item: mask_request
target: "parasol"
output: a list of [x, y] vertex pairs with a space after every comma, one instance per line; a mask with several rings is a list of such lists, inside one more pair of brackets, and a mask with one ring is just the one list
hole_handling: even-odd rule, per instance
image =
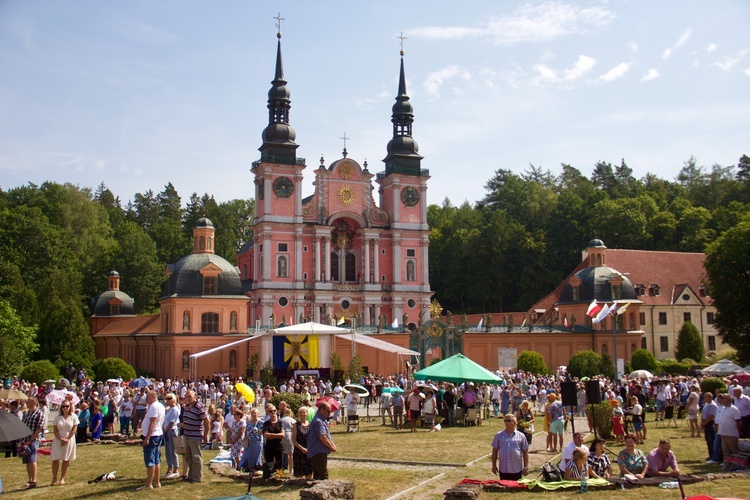
[[81, 399], [73, 392], [60, 389], [49, 391], [49, 393], [46, 396], [46, 401], [51, 404], [60, 405], [68, 396], [68, 395], [72, 396], [72, 404], [77, 405]]
[[53, 384], [57, 383], [57, 381], [52, 379], [49, 379], [44, 381], [44, 384]]
[[9, 442], [21, 439], [32, 434], [32, 432], [17, 416], [5, 411], [0, 411], [0, 442]]
[[115, 383], [119, 384], [120, 382], [120, 380], [118, 379], [111, 378], [106, 380], [107, 383]]
[[28, 396], [24, 393], [16, 389], [2, 389], [0, 392], [0, 399], [13, 400], [27, 400]]
[[251, 404], [255, 402], [255, 392], [247, 384], [243, 383], [237, 383], [234, 387], [235, 391], [237, 391], [245, 400], [247, 402]]
[[134, 388], [138, 388], [147, 387], [151, 385], [152, 385], [152, 383], [144, 378], [143, 376], [142, 376], [138, 378], [130, 381], [129, 386], [129, 387]]
[[366, 388], [358, 384], [355, 384], [351, 383], [353, 384], [348, 384], [344, 386], [344, 388], [359, 395], [368, 396], [370, 395], [370, 391]]
[[631, 373], [630, 372], [629, 378], [632, 379], [651, 379], [653, 376], [653, 374], [647, 370], [641, 369], [640, 370], [636, 370]]
[[382, 392], [385, 393], [389, 393], [393, 394], [398, 393], [404, 393], [404, 390], [399, 387], [395, 386], [397, 387], [390, 387], [384, 388]]
[[331, 411], [335, 411], [339, 409], [340, 407], [340, 403], [336, 400], [333, 398], [329, 396], [322, 396], [317, 399], [316, 405], [323, 402], [327, 402], [330, 406], [331, 407]]

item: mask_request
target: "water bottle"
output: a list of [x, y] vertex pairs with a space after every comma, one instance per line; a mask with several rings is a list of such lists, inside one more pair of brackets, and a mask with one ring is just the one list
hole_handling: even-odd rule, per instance
[[585, 471], [582, 476], [581, 479], [581, 484], [580, 493], [582, 493], [582, 494], [587, 492], [587, 471]]
[[679, 483], [676, 481], [667, 481], [669, 482], [665, 482], [659, 483], [659, 487], [666, 489], [675, 489], [679, 487]]

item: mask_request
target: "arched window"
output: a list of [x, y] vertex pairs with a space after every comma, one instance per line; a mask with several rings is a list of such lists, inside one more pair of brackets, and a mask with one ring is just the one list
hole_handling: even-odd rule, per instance
[[638, 329], [638, 325], [636, 325], [635, 320], [635, 314], [632, 312], [630, 312], [629, 315], [630, 328], [634, 330], [637, 329]]
[[199, 248], [200, 250], [204, 250], [205, 248], [205, 237], [201, 236], [199, 239]]
[[348, 253], [345, 258], [345, 265], [346, 281], [352, 282], [356, 280], [356, 258], [354, 254]]
[[595, 266], [596, 264], [596, 256], [592, 254], [590, 257], [590, 264], [591, 266]]
[[602, 258], [601, 254], [597, 254], [597, 266], [601, 266], [602, 264]]
[[236, 369], [237, 367], [237, 351], [233, 349], [233, 350], [230, 351], [229, 364], [229, 368], [232, 369]]
[[203, 313], [201, 317], [201, 333], [219, 333], [219, 313], [208, 313]]
[[182, 356], [182, 370], [189, 370], [189, 359], [190, 353], [188, 350], [184, 350]]
[[288, 277], [288, 264], [287, 257], [282, 255], [278, 257], [277, 262], [277, 277], [285, 278]]
[[635, 343], [631, 343], [631, 355], [635, 352], [636, 348], [636, 344]]
[[333, 252], [330, 255], [331, 262], [330, 266], [331, 270], [331, 278], [330, 276], [331, 281], [338, 282], [339, 280], [339, 257], [337, 253]]
[[416, 281], [416, 274], [415, 269], [416, 265], [414, 260], [408, 260], [406, 263], [406, 281]]
[[207, 248], [208, 250], [212, 250], [213, 239], [210, 237], [207, 238], [207, 244], [208, 242]]
[[643, 349], [647, 349], [647, 341], [646, 337], [642, 337], [641, 340], [641, 348]]

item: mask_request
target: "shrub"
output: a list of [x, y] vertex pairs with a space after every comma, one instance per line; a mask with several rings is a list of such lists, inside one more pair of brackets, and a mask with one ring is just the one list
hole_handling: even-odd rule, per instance
[[[285, 401], [288, 405], [292, 412], [295, 419], [297, 415], [297, 410], [302, 406], [303, 400], [302, 395], [294, 393], [277, 393], [272, 397], [271, 402], [277, 409], [280, 401]], [[284, 415], [279, 415], [278, 415], [280, 419]]]
[[702, 338], [696, 326], [687, 321], [683, 323], [678, 335], [676, 349], [676, 358], [681, 360], [685, 358], [702, 361], [705, 357], [705, 350]]
[[733, 362], [737, 363], [738, 361], [737, 351], [732, 348], [727, 348], [716, 352], [711, 358], [711, 364], [715, 363], [723, 359], [728, 359]]
[[269, 358], [261, 370], [260, 379], [261, 383], [263, 387], [267, 386], [276, 387], [277, 383], [277, 379], [274, 375], [272, 360]]
[[673, 359], [666, 359], [661, 361], [661, 371], [667, 374], [676, 375], [686, 375], [692, 364], [687, 364], [677, 361]]
[[363, 371], [362, 358], [356, 353], [352, 358], [349, 365], [348, 370], [348, 376], [352, 382], [357, 383], [364, 374]]
[[631, 359], [632, 371], [642, 369], [647, 370], [653, 373], [656, 373], [658, 369], [658, 362], [652, 353], [646, 349], [639, 349], [632, 353]]
[[95, 361], [93, 368], [97, 375], [98, 380], [104, 381], [111, 378], [115, 379], [121, 376], [123, 380], [133, 380], [136, 376], [136, 370], [121, 358], [112, 357]]
[[38, 385], [41, 386], [45, 380], [52, 379], [57, 380], [61, 377], [60, 372], [54, 364], [48, 360], [41, 360], [32, 362], [22, 369], [20, 376], [23, 379], [30, 382], [34, 382]]
[[601, 357], [600, 366], [600, 373], [604, 375], [610, 379], [614, 379], [615, 375], [615, 367], [612, 359], [606, 351]]
[[721, 378], [712, 377], [708, 378], [704, 378], [700, 383], [702, 393], [710, 392], [713, 394], [715, 394], [716, 389], [721, 389], [721, 392], [726, 392], [727, 388], [725, 384]]
[[586, 408], [587, 416], [593, 410], [593, 422], [600, 437], [606, 439], [610, 439], [612, 436], [613, 424], [612, 420], [613, 412], [612, 407], [608, 402], [592, 405], [587, 405]]
[[601, 374], [601, 357], [596, 353], [590, 350], [583, 351], [580, 351], [571, 358], [568, 364], [568, 371], [572, 377], [576, 377], [580, 378], [585, 376], [592, 377]]
[[522, 351], [518, 357], [517, 362], [517, 369], [522, 370], [527, 373], [538, 374], [548, 374], [549, 372], [543, 357], [538, 353], [534, 351]]

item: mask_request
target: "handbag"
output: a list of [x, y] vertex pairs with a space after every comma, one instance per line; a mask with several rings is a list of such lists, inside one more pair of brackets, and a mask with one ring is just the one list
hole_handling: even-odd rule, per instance
[[184, 436], [182, 435], [178, 435], [173, 437], [174, 449], [176, 454], [184, 455], [185, 453], [185, 447]]
[[542, 475], [545, 482], [557, 482], [562, 481], [562, 476], [558, 467], [550, 462], [548, 462], [543, 465], [542, 470]]

